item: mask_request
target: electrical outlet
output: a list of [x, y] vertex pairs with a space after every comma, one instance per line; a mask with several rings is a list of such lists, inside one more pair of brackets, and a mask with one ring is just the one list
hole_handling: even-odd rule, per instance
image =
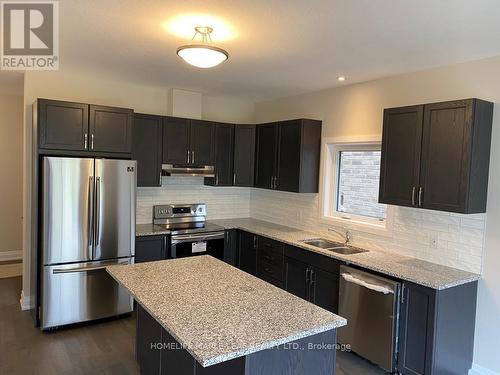
[[436, 234], [432, 234], [431, 236], [430, 234], [430, 239], [429, 244], [430, 248], [437, 249], [438, 245], [438, 238]]

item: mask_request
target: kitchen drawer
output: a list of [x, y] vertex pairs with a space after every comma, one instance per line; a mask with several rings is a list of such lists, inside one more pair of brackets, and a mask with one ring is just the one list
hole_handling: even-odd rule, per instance
[[279, 253], [283, 254], [283, 243], [271, 239], [266, 237], [262, 237], [260, 236], [258, 237], [257, 246], [258, 250], [273, 250]]
[[279, 280], [273, 277], [272, 274], [268, 273], [265, 271], [258, 271], [257, 273], [257, 277], [265, 281], [282, 289], [284, 289], [284, 285], [282, 280]]
[[284, 258], [283, 253], [282, 251], [279, 251], [272, 248], [261, 248], [258, 252], [258, 259], [266, 262], [272, 265], [278, 265], [282, 267]]
[[264, 274], [277, 280], [283, 281], [283, 258], [279, 261], [270, 261], [264, 258], [263, 258], [260, 253], [257, 262], [257, 272], [260, 274]]

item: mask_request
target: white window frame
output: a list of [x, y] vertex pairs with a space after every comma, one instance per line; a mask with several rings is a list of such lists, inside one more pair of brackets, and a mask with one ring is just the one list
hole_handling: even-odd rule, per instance
[[341, 151], [371, 151], [380, 149], [381, 145], [380, 137], [376, 136], [368, 136], [366, 137], [346, 137], [324, 138], [322, 146], [322, 154], [320, 188], [320, 221], [326, 224], [351, 230], [360, 231], [379, 235], [388, 236], [392, 236], [393, 216], [393, 211], [391, 206], [387, 206], [386, 216], [385, 220], [359, 215], [337, 212], [339, 165], [339, 156]]

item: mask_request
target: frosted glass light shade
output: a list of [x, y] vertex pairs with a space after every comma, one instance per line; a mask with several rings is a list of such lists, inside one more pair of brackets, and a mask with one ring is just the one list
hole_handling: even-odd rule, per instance
[[188, 63], [194, 66], [201, 68], [209, 68], [217, 66], [223, 62], [228, 59], [228, 53], [224, 50], [220, 48], [209, 45], [198, 44], [200, 45], [188, 45], [182, 46], [177, 49], [177, 54], [184, 60]]

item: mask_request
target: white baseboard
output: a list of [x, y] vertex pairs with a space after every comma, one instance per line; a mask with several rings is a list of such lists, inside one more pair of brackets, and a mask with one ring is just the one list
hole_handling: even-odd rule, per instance
[[16, 250], [12, 251], [0, 251], [0, 262], [5, 261], [22, 260], [22, 250]]
[[469, 372], [469, 375], [500, 375], [499, 373], [480, 366], [476, 364], [473, 364], [472, 368]]
[[31, 297], [32, 296], [25, 296], [23, 291], [22, 290], [20, 298], [20, 302], [21, 310], [25, 311], [34, 308], [34, 302]]

